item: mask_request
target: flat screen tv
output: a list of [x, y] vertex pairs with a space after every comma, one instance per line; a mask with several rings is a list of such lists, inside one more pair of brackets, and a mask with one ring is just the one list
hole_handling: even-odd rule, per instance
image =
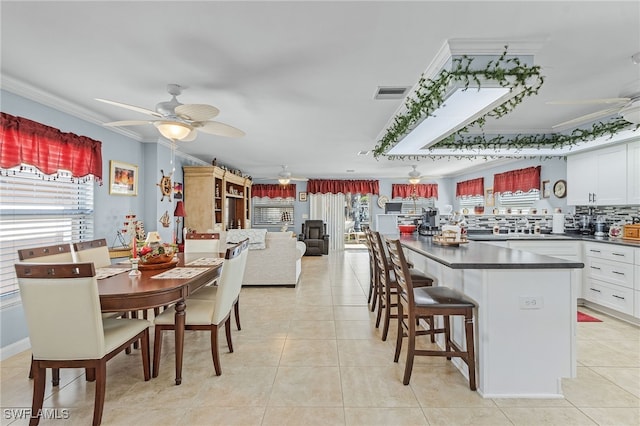
[[400, 202], [387, 202], [385, 205], [385, 214], [401, 213], [402, 209], [402, 203]]

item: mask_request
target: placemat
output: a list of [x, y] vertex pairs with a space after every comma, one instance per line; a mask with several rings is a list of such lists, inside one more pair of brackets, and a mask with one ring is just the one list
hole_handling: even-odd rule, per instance
[[128, 272], [129, 270], [130, 269], [122, 268], [115, 268], [103, 267], [101, 268], [97, 268], [96, 271], [96, 279], [104, 279], [124, 272]]
[[208, 270], [208, 268], [181, 267], [180, 267], [177, 267], [170, 270], [163, 272], [152, 277], [152, 278], [157, 279], [185, 279], [192, 278]]
[[189, 266], [216, 266], [223, 263], [224, 259], [222, 258], [206, 258], [202, 257], [204, 258], [199, 258], [190, 262], [185, 265]]

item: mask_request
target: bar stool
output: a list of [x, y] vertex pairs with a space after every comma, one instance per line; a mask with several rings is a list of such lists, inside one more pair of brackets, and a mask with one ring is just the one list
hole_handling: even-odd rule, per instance
[[[371, 235], [373, 251], [377, 267], [376, 282], [376, 290], [378, 298], [378, 308], [376, 322], [376, 327], [379, 327], [383, 310], [385, 313], [382, 336], [382, 340], [386, 342], [391, 318], [399, 318], [398, 314], [392, 313], [391, 308], [398, 308], [397, 297], [397, 292], [398, 284], [379, 232], [372, 231]], [[432, 286], [434, 279], [421, 272], [413, 269], [408, 271], [416, 287]]]
[[[453, 357], [459, 357], [467, 364], [469, 376], [469, 385], [471, 390], [476, 390], [473, 314], [475, 303], [459, 291], [443, 286], [415, 288], [410, 275], [400, 241], [387, 239], [386, 241], [392, 265], [397, 278], [399, 303], [398, 308], [399, 323], [394, 361], [398, 362], [405, 330], [408, 337], [408, 347], [403, 384], [408, 385], [412, 371], [414, 356], [445, 356], [449, 361]], [[416, 335], [430, 334], [432, 336], [439, 333], [445, 333], [445, 350], [416, 350], [415, 345]], [[455, 315], [463, 316], [465, 324], [466, 350], [461, 350], [451, 338], [450, 317]], [[435, 329], [431, 323], [429, 330], [416, 331], [416, 324], [419, 319], [443, 315], [444, 328]]]

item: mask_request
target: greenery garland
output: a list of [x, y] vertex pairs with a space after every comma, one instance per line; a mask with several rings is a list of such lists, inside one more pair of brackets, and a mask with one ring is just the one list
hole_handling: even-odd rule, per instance
[[[422, 76], [413, 97], [407, 99], [405, 103], [406, 111], [396, 116], [385, 134], [373, 150], [375, 159], [384, 154], [426, 117], [430, 116], [443, 105], [447, 92], [453, 83], [462, 84], [465, 90], [473, 86], [480, 89], [483, 81], [496, 81], [500, 86], [520, 91], [519, 93], [483, 116], [429, 148], [430, 152], [436, 149], [449, 149], [453, 151], [504, 149], [517, 150], [527, 148], [557, 148], [576, 145], [580, 142], [614, 134], [632, 125], [620, 117], [604, 123], [600, 122], [595, 124], [589, 129], [575, 129], [569, 134], [541, 134], [508, 136], [496, 135], [489, 138], [484, 133], [473, 135], [466, 134], [473, 125], [482, 129], [488, 117], [499, 118], [511, 112], [527, 97], [537, 94], [544, 81], [540, 73], [541, 67], [522, 64], [518, 57], [507, 58], [507, 46], [499, 58], [488, 62], [484, 69], [471, 69], [473, 58], [465, 55], [452, 59], [452, 71], [442, 70], [433, 81]], [[441, 159], [444, 155], [387, 155], [389, 160], [404, 159], [413, 160], [428, 157]], [[471, 153], [455, 157], [522, 158], [527, 156], [511, 155], [478, 155]]]

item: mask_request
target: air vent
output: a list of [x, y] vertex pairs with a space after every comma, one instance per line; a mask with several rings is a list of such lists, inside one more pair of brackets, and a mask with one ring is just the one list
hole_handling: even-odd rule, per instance
[[368, 150], [364, 151], [360, 151], [356, 154], [359, 156], [366, 156], [371, 152]]
[[408, 86], [379, 86], [373, 99], [403, 99], [409, 88]]

